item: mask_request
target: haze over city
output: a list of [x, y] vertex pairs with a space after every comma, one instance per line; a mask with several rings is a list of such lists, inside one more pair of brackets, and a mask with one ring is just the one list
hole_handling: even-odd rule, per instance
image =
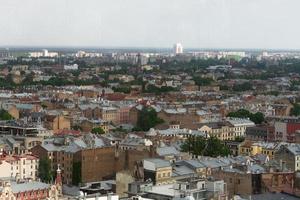
[[300, 14], [297, 10], [300, 6], [300, 1], [296, 0], [187, 0], [116, 0], [112, 1], [96, 0], [56, 0], [48, 1], [30, 0], [24, 1], [16, 0], [1, 1], [0, 12], [0, 46], [71, 46], [114, 47], [170, 47], [176, 42], [181, 42], [187, 48], [236, 48], [275, 49], [300, 49], [300, 42], [297, 40], [300, 34], [300, 29], [297, 25]]

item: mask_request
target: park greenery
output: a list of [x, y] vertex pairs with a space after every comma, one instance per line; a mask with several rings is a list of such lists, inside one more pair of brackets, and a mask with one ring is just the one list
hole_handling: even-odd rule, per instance
[[183, 152], [187, 152], [198, 156], [207, 156], [214, 157], [223, 156], [227, 156], [230, 154], [230, 150], [222, 141], [215, 137], [211, 137], [207, 139], [201, 136], [198, 136], [194, 137], [190, 137], [181, 145], [181, 149]]
[[146, 93], [153, 93], [157, 95], [164, 93], [173, 91], [177, 91], [176, 88], [166, 86], [158, 87], [152, 84], [149, 84], [143, 92]]
[[78, 186], [82, 181], [82, 180], [81, 173], [82, 175], [81, 168], [82, 170], [81, 162], [73, 162], [72, 171], [72, 184]]
[[143, 106], [145, 107], [141, 108], [143, 109], [138, 111], [138, 115], [137, 124], [134, 130], [139, 131], [147, 131], [151, 128], [155, 127], [155, 126], [164, 122], [163, 120], [158, 117], [156, 112], [153, 108]]
[[0, 120], [12, 120], [13, 118], [6, 110], [2, 109], [0, 111]]
[[240, 109], [234, 112], [231, 112], [227, 114], [227, 117], [238, 118], [247, 118], [254, 122], [256, 124], [260, 124], [264, 122], [265, 121], [264, 116], [264, 114], [260, 112], [258, 112], [254, 113], [254, 114], [249, 111], [245, 109]]
[[241, 84], [234, 84], [232, 90], [238, 92], [253, 90], [253, 88], [250, 82], [245, 82]]
[[200, 86], [204, 86], [211, 85], [212, 82], [213, 84], [213, 79], [209, 78], [203, 78], [198, 76], [194, 76], [193, 79], [194, 80], [196, 85]]
[[98, 135], [102, 134], [105, 134], [105, 132], [102, 127], [96, 127], [92, 129], [91, 132], [91, 133], [96, 134], [100, 134]]
[[38, 172], [39, 178], [40, 178], [42, 182], [49, 183], [52, 181], [53, 181], [53, 176], [54, 178], [53, 174], [54, 174], [51, 170], [51, 162], [49, 158], [47, 157], [42, 157], [41, 159], [40, 157], [39, 164]]
[[300, 114], [300, 105], [298, 103], [294, 103], [296, 104], [293, 104], [293, 106], [290, 112], [290, 115], [293, 116], [299, 116]]

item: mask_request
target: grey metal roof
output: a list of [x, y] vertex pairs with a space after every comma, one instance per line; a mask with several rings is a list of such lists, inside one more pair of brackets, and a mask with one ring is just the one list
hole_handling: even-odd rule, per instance
[[170, 167], [171, 166], [170, 162], [162, 159], [155, 158], [151, 158], [149, 159], [145, 159], [146, 161], [151, 162], [155, 165], [156, 168]]
[[171, 146], [167, 146], [163, 147], [159, 147], [156, 149], [156, 153], [160, 156], [176, 155], [179, 155], [180, 153], [175, 147]]
[[17, 193], [26, 191], [39, 190], [50, 188], [50, 185], [45, 183], [34, 181], [30, 182], [21, 183], [11, 182], [11, 186], [13, 193]]
[[93, 134], [86, 134], [86, 135], [76, 138], [72, 136], [58, 137], [47, 139], [46, 138], [41, 146], [45, 149], [50, 152], [57, 151], [73, 152], [74, 153], [81, 150], [82, 149], [97, 148], [106, 146], [106, 145], [102, 139]]

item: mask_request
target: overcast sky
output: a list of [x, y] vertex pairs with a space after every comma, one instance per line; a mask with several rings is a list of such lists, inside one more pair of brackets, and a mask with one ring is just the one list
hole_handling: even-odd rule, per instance
[[86, 46], [109, 47], [170, 47], [177, 42], [182, 43], [184, 47], [203, 48], [251, 48], [300, 49], [300, 0], [0, 0], [0, 46]]

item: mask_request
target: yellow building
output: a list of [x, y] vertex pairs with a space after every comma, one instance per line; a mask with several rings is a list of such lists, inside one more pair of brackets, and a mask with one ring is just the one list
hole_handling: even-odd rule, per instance
[[169, 161], [164, 160], [162, 159], [154, 158], [152, 159], [146, 159], [143, 161], [144, 173], [145, 179], [151, 179], [155, 185], [169, 184], [174, 182], [174, 180], [172, 178], [172, 167]]
[[221, 140], [233, 140], [237, 137], [240, 137], [245, 135], [246, 129], [247, 127], [251, 127], [256, 125], [251, 121], [247, 119], [232, 118], [228, 118], [224, 121], [220, 122], [216, 122], [204, 124], [197, 130], [199, 130], [209, 134], [210, 136], [214, 136]]
[[279, 149], [281, 145], [287, 144], [282, 142], [281, 143], [263, 142], [254, 142], [247, 140], [245, 141], [239, 145], [239, 155], [243, 155], [252, 156], [258, 154], [262, 154], [266, 155], [271, 159], [275, 158], [274, 157], [274, 152]]

